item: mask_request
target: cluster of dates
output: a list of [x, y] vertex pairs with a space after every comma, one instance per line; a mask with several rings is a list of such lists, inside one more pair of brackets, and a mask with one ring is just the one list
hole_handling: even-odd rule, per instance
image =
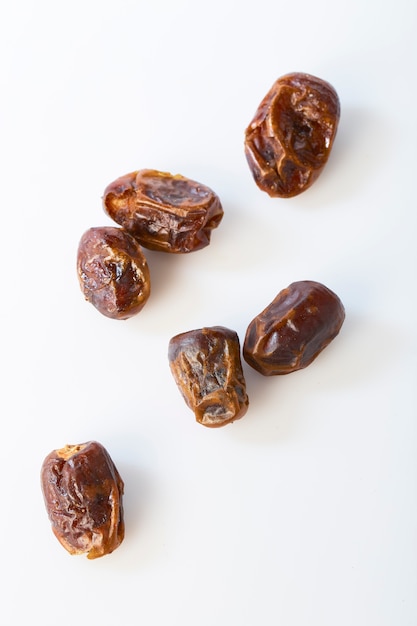
[[114, 319], [125, 320], [137, 314], [143, 307], [149, 298], [151, 287], [149, 268], [142, 247], [157, 251], [173, 253], [187, 253], [201, 249], [209, 244], [212, 230], [217, 227], [223, 216], [223, 209], [217, 195], [208, 187], [179, 175], [147, 169], [130, 173], [119, 178], [106, 187], [102, 203], [106, 212], [120, 227], [93, 227], [86, 231], [79, 242], [77, 258], [77, 268], [80, 285], [86, 299], [90, 302], [104, 315]]
[[[298, 281], [281, 290], [273, 301], [250, 322], [245, 335], [243, 347], [243, 357], [250, 366], [265, 376], [284, 375], [307, 367], [334, 338], [339, 333], [345, 317], [344, 305], [336, 294], [320, 283], [313, 281]], [[240, 354], [240, 342], [236, 332], [227, 328], [216, 326], [181, 333], [170, 340], [168, 355], [172, 374], [187, 404], [194, 412], [197, 422], [208, 427], [221, 427], [242, 417], [246, 413], [249, 403]]]
[[[127, 319], [138, 313], [148, 300], [151, 288], [149, 268], [141, 247], [171, 253], [189, 253], [209, 245], [212, 231], [222, 222], [223, 209], [217, 194], [207, 186], [180, 175], [146, 169], [123, 175], [106, 187], [103, 198], [104, 210], [120, 227], [95, 227], [85, 232], [79, 244], [77, 259], [78, 279], [86, 300], [90, 302], [105, 316], [116, 319]], [[333, 87], [323, 80], [307, 74], [293, 73], [284, 76], [277, 80], [260, 104], [245, 133], [245, 154], [256, 184], [271, 196], [284, 198], [293, 197], [308, 189], [321, 173], [328, 159], [336, 133], [340, 114], [339, 98]]]
[[[128, 319], [142, 310], [150, 295], [150, 273], [142, 248], [173, 253], [189, 253], [209, 245], [212, 231], [222, 221], [223, 209], [217, 194], [208, 187], [182, 176], [148, 169], [134, 172], [117, 179], [105, 189], [103, 203], [105, 211], [118, 225], [114, 227], [94, 227], [86, 231], [79, 242], [77, 257], [77, 271], [81, 289], [86, 299], [102, 314], [113, 319]], [[245, 154], [256, 185], [273, 197], [290, 198], [308, 189], [322, 171], [328, 159], [336, 133], [340, 114], [339, 99], [333, 87], [323, 80], [307, 74], [292, 73], [277, 80], [260, 104], [245, 134]], [[41, 482], [45, 503], [54, 534], [70, 554], [85, 554], [92, 559], [111, 553], [124, 539], [123, 482], [109, 454], [101, 444], [91, 441], [83, 444], [68, 445], [49, 454], [42, 465]], [[244, 340], [242, 354], [248, 364], [264, 376], [288, 374], [308, 366], [339, 332], [345, 317], [343, 304], [334, 292], [316, 281], [298, 281], [281, 290], [273, 301], [249, 323]], [[183, 332], [169, 341], [168, 359], [173, 376], [188, 406], [193, 410], [197, 422], [208, 427], [224, 426], [244, 416], [249, 404], [242, 364], [240, 342], [236, 332], [221, 325]]]

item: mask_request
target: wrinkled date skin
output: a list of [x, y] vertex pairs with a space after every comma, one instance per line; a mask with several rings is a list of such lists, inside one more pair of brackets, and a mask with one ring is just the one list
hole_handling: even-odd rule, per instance
[[88, 559], [94, 559], [111, 553], [120, 545], [124, 537], [124, 527], [122, 497], [124, 484], [108, 453], [101, 444], [92, 441], [77, 445], [68, 445], [52, 452], [44, 460], [41, 471], [41, 483], [45, 504], [54, 534], [65, 549], [72, 555], [86, 554]]
[[321, 173], [329, 157], [337, 130], [340, 114], [340, 105], [338, 95], [332, 86], [319, 78], [303, 73], [292, 73], [279, 78], [262, 101], [252, 121], [246, 129], [245, 138], [245, 153], [250, 169], [259, 188], [273, 197], [287, 198], [295, 196], [308, 189]]
[[208, 427], [220, 427], [243, 417], [247, 411], [249, 402], [246, 392], [246, 387], [240, 355], [240, 344], [236, 331], [219, 326], [185, 332], [174, 337], [170, 340], [168, 356], [171, 370], [174, 378], [188, 406], [194, 411], [197, 422]]
[[106, 187], [103, 198], [104, 209], [109, 216], [137, 239], [142, 246], [154, 250], [173, 253], [187, 253], [201, 249], [209, 244], [212, 230], [218, 226], [223, 216], [223, 210], [219, 198], [210, 188], [182, 176], [146, 169], [126, 174]]
[[122, 229], [114, 227], [94, 227], [85, 232], [79, 243], [77, 258], [77, 271], [81, 289], [86, 299], [102, 314], [112, 319], [125, 320], [137, 314], [144, 306], [150, 296], [150, 274], [146, 259], [140, 246], [136, 240]]
[[248, 364], [265, 376], [287, 374], [307, 367], [339, 332], [345, 318], [345, 311], [342, 303], [336, 294], [320, 283], [312, 281], [293, 282], [288, 288], [281, 291], [276, 297], [248, 326], [243, 347], [243, 355]]

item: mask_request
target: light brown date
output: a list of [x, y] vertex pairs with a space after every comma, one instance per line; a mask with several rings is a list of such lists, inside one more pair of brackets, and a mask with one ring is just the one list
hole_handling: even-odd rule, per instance
[[340, 105], [338, 95], [331, 85], [319, 78], [303, 73], [292, 73], [279, 78], [273, 85], [260, 104], [253, 119], [245, 131], [245, 153], [251, 172], [259, 188], [273, 197], [287, 198], [295, 196], [309, 188], [321, 173], [329, 157], [335, 137], [340, 116]]
[[308, 366], [339, 332], [345, 318], [345, 310], [338, 296], [322, 284], [314, 281], [301, 281], [293, 283], [279, 293], [276, 297], [248, 326], [243, 347], [243, 355], [248, 364], [265, 376], [287, 374]]
[[148, 300], [150, 293], [150, 275], [146, 259], [138, 242], [129, 234], [122, 229], [114, 227], [93, 227], [84, 233], [79, 243], [77, 257], [77, 271], [81, 289], [86, 299], [101, 313], [109, 318], [121, 320], [127, 319], [138, 313]]
[[249, 404], [240, 356], [240, 343], [236, 332], [221, 326], [216, 326], [185, 332], [170, 339], [168, 355], [170, 367], [174, 378], [187, 404], [194, 412], [197, 422], [208, 427], [220, 427], [232, 422], [244, 416]]
[[53, 532], [63, 547], [72, 555], [86, 554], [88, 559], [94, 559], [111, 553], [120, 545], [124, 537], [124, 526], [122, 496], [124, 487], [123, 482], [113, 462], [105, 448], [97, 442], [93, 441], [77, 445], [68, 445], [63, 448], [52, 451], [44, 460], [41, 471], [41, 483], [45, 504]]
[[137, 239], [144, 247], [155, 250], [174, 253], [187, 253], [201, 249], [209, 244], [212, 230], [218, 226], [223, 216], [223, 209], [217, 195], [208, 187], [182, 176], [148, 169], [144, 169], [122, 176], [107, 186], [104, 192], [103, 201], [104, 209], [109, 216]]

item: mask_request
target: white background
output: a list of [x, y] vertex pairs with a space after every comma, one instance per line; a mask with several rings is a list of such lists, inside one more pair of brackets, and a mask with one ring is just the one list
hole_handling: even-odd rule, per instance
[[[1, 484], [1, 622], [6, 624], [162, 626], [415, 626], [417, 622], [416, 237], [416, 5], [413, 0], [273, 1], [80, 1], [5, 1], [0, 11], [1, 102], [0, 117], [2, 249], [1, 296], [2, 423]], [[242, 342], [248, 323], [291, 281], [304, 279], [319, 280], [338, 293], [348, 314], [341, 333], [309, 368], [285, 377], [264, 378], [244, 364], [250, 407], [244, 419], [218, 431], [198, 426], [175, 386], [167, 362], [168, 339], [179, 332], [220, 323], [237, 331]], [[207, 249], [185, 256], [146, 253], [152, 278], [152, 296], [139, 316], [125, 322], [106, 319], [82, 298], [74, 267], [80, 235], [89, 227], [111, 224], [100, 205], [104, 187], [119, 176], [144, 167], [180, 173], [215, 189], [226, 212]], [[279, 76], [292, 71], [307, 71], [332, 83], [341, 99], [342, 115], [334, 148], [324, 173], [309, 191], [291, 200], [271, 199], [255, 186], [243, 155], [243, 133], [262, 97]], [[68, 555], [52, 535], [40, 491], [39, 472], [43, 459], [52, 449], [94, 439], [108, 449], [125, 482], [126, 539], [113, 554], [94, 561]]]

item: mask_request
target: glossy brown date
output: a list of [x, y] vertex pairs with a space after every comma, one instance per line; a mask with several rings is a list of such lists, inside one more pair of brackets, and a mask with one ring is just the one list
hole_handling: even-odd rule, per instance
[[106, 187], [103, 198], [104, 209], [109, 216], [137, 239], [144, 247], [155, 250], [174, 253], [187, 253], [201, 249], [209, 244], [212, 230], [218, 226], [223, 216], [223, 211], [219, 198], [210, 188], [182, 176], [148, 169], [144, 169], [122, 176]]
[[124, 527], [122, 497], [124, 484], [113, 462], [105, 448], [97, 442], [92, 441], [77, 445], [68, 445], [63, 448], [52, 451], [44, 460], [41, 471], [41, 483], [45, 504], [53, 532], [63, 547], [72, 555], [86, 554], [88, 559], [94, 559], [111, 553], [120, 545], [124, 537]]
[[259, 188], [273, 197], [287, 198], [295, 196], [309, 188], [321, 173], [329, 157], [335, 137], [340, 116], [340, 105], [338, 95], [331, 85], [319, 78], [303, 73], [292, 73], [279, 78], [273, 85], [259, 106], [253, 119], [245, 131], [245, 153], [252, 174]]
[[148, 300], [150, 293], [150, 275], [146, 259], [138, 242], [129, 234], [122, 229], [114, 227], [95, 227], [86, 231], [79, 242], [77, 257], [77, 271], [81, 289], [86, 299], [101, 313], [109, 318], [121, 320], [127, 319], [138, 313]]
[[320, 283], [312, 281], [300, 281], [293, 283], [279, 293], [276, 297], [248, 326], [243, 347], [243, 355], [248, 364], [265, 376], [287, 374], [308, 366], [339, 332], [345, 318], [345, 311], [342, 303], [337, 295]]
[[184, 397], [186, 403], [194, 412], [197, 422], [208, 427], [220, 427], [232, 422], [244, 416], [247, 410], [249, 402], [246, 392], [246, 386], [241, 364], [239, 339], [235, 331], [219, 326], [185, 332], [170, 339], [168, 355], [171, 371], [179, 389]]

